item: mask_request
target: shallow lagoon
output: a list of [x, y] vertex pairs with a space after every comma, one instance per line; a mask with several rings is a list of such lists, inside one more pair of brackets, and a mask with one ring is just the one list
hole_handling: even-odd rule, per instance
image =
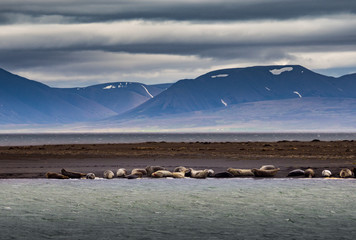
[[129, 180], [125, 179], [103, 180], [57, 180], [39, 179], [21, 180], [9, 179], [0, 181], [0, 239], [97, 239], [111, 238], [148, 239], [235, 239], [239, 238], [246, 239], [268, 238], [273, 239], [353, 239], [356, 232], [356, 205], [355, 180], [297, 179], [155, 179]]

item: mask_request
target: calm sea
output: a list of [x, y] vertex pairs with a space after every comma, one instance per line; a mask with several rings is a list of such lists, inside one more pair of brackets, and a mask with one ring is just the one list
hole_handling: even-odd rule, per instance
[[128, 143], [151, 142], [159, 142], [163, 141], [170, 142], [194, 142], [198, 141], [203, 142], [234, 142], [257, 141], [265, 141], [269, 142], [285, 140], [310, 141], [316, 139], [328, 141], [345, 140], [356, 140], [356, 133], [180, 133], [121, 133], [112, 134], [108, 133], [76, 133], [74, 134], [0, 134], [0, 146], [29, 145], [58, 144], [89, 144], [112, 143]]
[[12, 179], [0, 181], [0, 240], [13, 239], [354, 239], [356, 232], [356, 180], [294, 179], [208, 179], [204, 180], [190, 179], [153, 179], [131, 180], [124, 179], [104, 180], [57, 180], [39, 179], [25, 180]]

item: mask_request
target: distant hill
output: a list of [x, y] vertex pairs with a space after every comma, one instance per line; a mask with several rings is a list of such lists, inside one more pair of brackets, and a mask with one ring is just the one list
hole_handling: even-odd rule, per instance
[[115, 129], [129, 131], [136, 131], [142, 129], [149, 131], [169, 131], [192, 132], [198, 131], [203, 132], [220, 132], [253, 131], [251, 132], [267, 131], [271, 132], [286, 131], [329, 131], [333, 132], [344, 131], [356, 131], [356, 98], [332, 98], [308, 97], [306, 98], [295, 98], [276, 100], [260, 101], [236, 104], [207, 110], [161, 115], [146, 117], [141, 116], [129, 119], [122, 118], [114, 121], [111, 119], [106, 121], [101, 125], [111, 129]]
[[[227, 129], [233, 131], [240, 131], [244, 129], [269, 129], [273, 131], [279, 128], [287, 130], [300, 129], [356, 129], [356, 74], [350, 74], [337, 78], [321, 75], [298, 65], [288, 65], [286, 66], [261, 66], [244, 68], [224, 69], [210, 72], [193, 79], [185, 79], [172, 84], [147, 85], [134, 82], [118, 82], [101, 84], [80, 88], [52, 88], [41, 83], [21, 77], [0, 69], [0, 124], [37, 124], [78, 123], [75, 128], [83, 129], [87, 126], [99, 129], [144, 130], [155, 129], [185, 129], [191, 132], [195, 129], [206, 130]], [[81, 124], [88, 121], [94, 124]]]
[[141, 83], [133, 82], [114, 82], [108, 83], [95, 85], [81, 88], [59, 88], [58, 90], [65, 93], [77, 94], [85, 98], [93, 101], [102, 105], [118, 114], [122, 113], [134, 108], [152, 98], [168, 88], [172, 84], [168, 84], [146, 85]]
[[96, 120], [115, 115], [115, 112], [95, 102], [75, 94], [67, 93], [59, 91], [41, 83], [24, 78], [10, 73], [0, 68], [0, 123], [46, 123], [50, 122], [55, 123], [61, 123], [77, 121], [87, 121]]
[[285, 66], [262, 66], [243, 68], [226, 69], [213, 71], [193, 79], [188, 79], [179, 81], [153, 99], [122, 115], [114, 118], [117, 119], [124, 118], [152, 116], [181, 113], [206, 110], [218, 108], [225, 108], [231, 105], [250, 102], [299, 98], [311, 97], [318, 98], [322, 97], [327, 98], [356, 98], [356, 80], [355, 75], [345, 76], [341, 78], [337, 78], [326, 76], [316, 73], [298, 65], [289, 65]]

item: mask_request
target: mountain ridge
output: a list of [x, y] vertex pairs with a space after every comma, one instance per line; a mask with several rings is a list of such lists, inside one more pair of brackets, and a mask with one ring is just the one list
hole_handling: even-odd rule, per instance
[[[152, 116], [204, 110], [242, 103], [250, 102], [307, 97], [335, 97], [356, 98], [356, 81], [351, 81], [349, 78], [341, 82], [338, 78], [331, 77], [316, 73], [299, 65], [272, 65], [270, 66], [259, 66], [243, 68], [239, 68], [221, 69], [209, 72], [194, 79], [181, 80], [172, 85], [170, 88], [148, 101], [124, 114], [112, 118], [112, 119], [127, 118], [141, 116]], [[341, 89], [347, 87], [347, 91]]]
[[[42, 83], [19, 76], [0, 68], [0, 124], [12, 123], [19, 124], [29, 124], [62, 123], [81, 122], [94, 121], [116, 115], [118, 113], [111, 108], [102, 104], [97, 99], [78, 94], [74, 89], [52, 88]], [[147, 100], [150, 93], [142, 86], [146, 85], [137, 83], [142, 88], [140, 97], [144, 99], [135, 104], [138, 105]], [[156, 94], [164, 90], [165, 85], [151, 86], [147, 85], [148, 89]], [[129, 103], [126, 98], [126, 104], [133, 108]], [[133, 97], [132, 103], [138, 100]], [[141, 97], [145, 94], [146, 98]]]
[[[337, 78], [323, 75], [312, 71], [300, 65], [271, 65], [242, 68], [219, 69], [201, 75], [194, 79], [183, 79], [173, 83], [149, 85], [135, 82], [115, 82], [99, 84], [78, 88], [52, 88], [39, 82], [33, 81], [0, 69], [0, 123], [41, 123], [95, 122], [98, 124], [121, 124], [125, 122], [136, 124], [132, 120], [167, 119], [172, 122], [179, 121], [176, 117], [191, 116], [195, 114], [206, 114], [210, 119], [215, 114], [223, 116], [233, 121], [228, 115], [235, 116], [236, 121], [243, 119], [244, 113], [240, 111], [236, 116], [231, 109], [250, 112], [246, 106], [250, 106], [252, 111], [256, 110], [256, 119], [259, 112], [265, 117], [266, 121], [273, 120], [275, 116], [268, 116], [262, 107], [271, 107], [275, 113], [278, 108], [266, 103], [270, 101], [285, 108], [287, 100], [294, 99], [298, 104], [298, 99], [307, 97], [308, 101], [299, 101], [298, 107], [300, 112], [305, 108], [311, 109], [307, 104], [314, 105], [316, 113], [319, 107], [325, 110], [329, 108], [320, 102], [321, 98], [327, 103], [331, 104], [330, 108], [350, 118], [350, 113], [354, 114], [354, 108], [349, 99], [356, 99], [356, 74], [348, 74]], [[349, 110], [336, 104], [347, 105]], [[198, 120], [203, 121], [204, 117]], [[245, 106], [240, 108], [235, 106]], [[223, 118], [218, 121], [223, 122]], [[297, 114], [297, 110], [293, 114]]]

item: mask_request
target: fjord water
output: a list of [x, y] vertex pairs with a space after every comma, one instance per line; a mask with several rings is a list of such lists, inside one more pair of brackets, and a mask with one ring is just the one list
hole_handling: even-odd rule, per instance
[[53, 144], [93, 144], [116, 143], [125, 143], [156, 142], [164, 141], [169, 142], [194, 142], [198, 141], [203, 142], [234, 142], [261, 141], [271, 142], [285, 140], [310, 141], [316, 139], [327, 141], [350, 140], [356, 140], [356, 133], [320, 133], [304, 132], [302, 133], [79, 133], [55, 134], [51, 133], [47, 134], [0, 134], [0, 146], [34, 145]]
[[11, 179], [0, 181], [0, 239], [151, 239], [320, 239], [353, 239], [356, 232], [356, 205], [355, 180], [295, 179], [208, 179], [204, 180], [188, 179], [146, 179], [129, 181], [125, 179], [103, 180], [57, 180], [39, 179], [25, 180]]

